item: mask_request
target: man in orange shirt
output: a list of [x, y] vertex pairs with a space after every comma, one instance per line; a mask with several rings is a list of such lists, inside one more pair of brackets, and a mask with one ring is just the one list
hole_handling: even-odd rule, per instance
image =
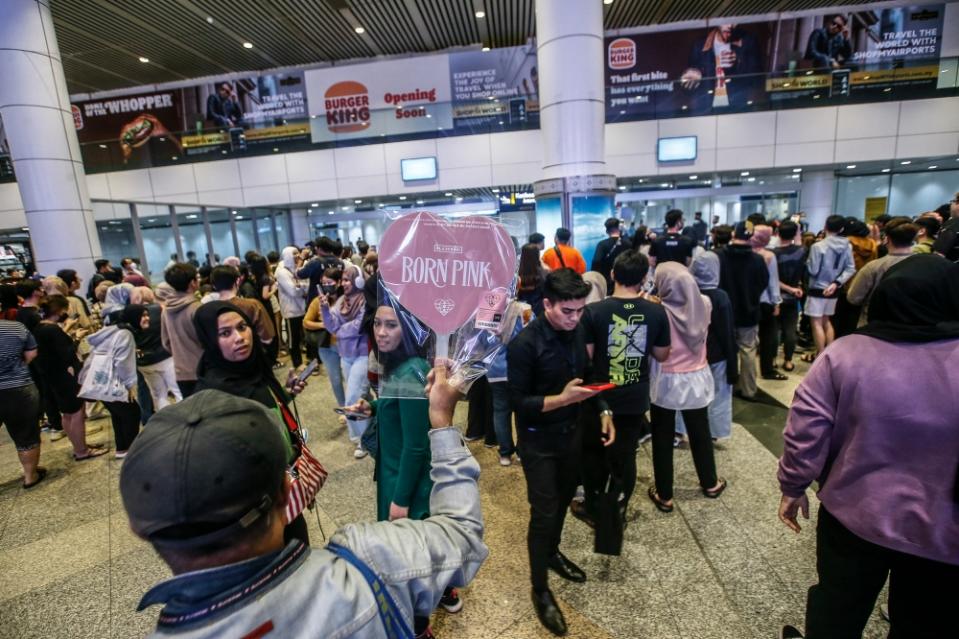
[[569, 244], [571, 233], [567, 228], [558, 228], [554, 238], [555, 246], [545, 251], [542, 259], [544, 263], [550, 270], [554, 271], [563, 268], [569, 268], [581, 275], [586, 271], [586, 263], [580, 252]]

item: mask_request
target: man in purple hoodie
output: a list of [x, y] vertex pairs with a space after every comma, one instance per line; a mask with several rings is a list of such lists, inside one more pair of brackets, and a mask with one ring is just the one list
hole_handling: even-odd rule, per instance
[[[886, 579], [890, 579], [889, 599], [890, 637], [920, 639], [956, 636], [953, 607], [959, 598], [959, 407], [955, 371], [959, 370], [959, 266], [936, 255], [915, 255], [890, 268], [874, 293], [869, 306], [869, 323], [853, 334], [837, 340], [820, 355], [796, 391], [784, 434], [785, 448], [777, 473], [783, 494], [778, 517], [791, 529], [799, 533], [798, 512], [808, 519], [809, 505], [804, 491], [818, 480], [820, 505], [817, 527], [817, 569], [820, 581], [808, 590], [805, 631], [810, 639], [860, 637]], [[804, 635], [788, 625], [780, 632], [781, 639], [798, 639]]]

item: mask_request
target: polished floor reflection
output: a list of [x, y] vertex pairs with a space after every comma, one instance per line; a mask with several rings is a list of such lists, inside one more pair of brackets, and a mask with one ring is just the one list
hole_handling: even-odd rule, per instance
[[[563, 543], [564, 552], [588, 572], [586, 584], [570, 584], [551, 576], [553, 588], [566, 614], [571, 637], [742, 639], [774, 637], [781, 623], [802, 625], [805, 591], [815, 578], [814, 521], [797, 537], [777, 521], [778, 492], [774, 446], [786, 410], [774, 400], [789, 401], [795, 382], [768, 382], [764, 387], [768, 403], [736, 403], [736, 418], [747, 427], [734, 426], [733, 439], [717, 446], [717, 467], [731, 485], [719, 501], [708, 500], [698, 491], [688, 449], [676, 451], [676, 511], [661, 515], [644, 496], [653, 471], [648, 443], [638, 452], [640, 478], [630, 511], [623, 556], [615, 559], [592, 554], [591, 530], [569, 516]], [[43, 485], [23, 492], [13, 445], [5, 434], [0, 443], [0, 638], [134, 638], [150, 632], [158, 610], [134, 611], [142, 592], [170, 573], [147, 545], [130, 534], [116, 487], [120, 463], [110, 457], [74, 464], [66, 440], [50, 444], [44, 434], [42, 462], [52, 472]], [[483, 468], [480, 484], [491, 556], [470, 588], [463, 590], [465, 608], [458, 615], [435, 614], [434, 628], [437, 638], [550, 637], [537, 622], [530, 603], [525, 538], [528, 509], [520, 466], [500, 468], [496, 453], [478, 442], [470, 445]], [[355, 461], [345, 435], [335, 421], [326, 377], [317, 375], [297, 404], [312, 435], [311, 446], [331, 472], [309, 523], [313, 543], [319, 546], [338, 524], [375, 518], [371, 460]], [[91, 421], [91, 441], [113, 441], [108, 420]], [[889, 628], [875, 614], [864, 636], [870, 639], [884, 637]], [[462, 426], [466, 412], [463, 404], [456, 420]]]

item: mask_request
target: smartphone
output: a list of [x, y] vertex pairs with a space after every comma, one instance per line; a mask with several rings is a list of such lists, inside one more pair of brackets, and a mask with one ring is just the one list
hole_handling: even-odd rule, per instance
[[595, 383], [593, 384], [585, 384], [580, 387], [585, 388], [590, 390], [601, 391], [609, 390], [616, 387], [616, 385], [612, 383]]
[[342, 415], [348, 418], [359, 419], [367, 419], [369, 416], [363, 413], [350, 410], [346, 407], [335, 407], [334, 412], [340, 415]]
[[302, 372], [298, 375], [297, 380], [298, 382], [302, 382], [306, 380], [312, 373], [318, 365], [318, 359], [315, 358], [309, 362]]

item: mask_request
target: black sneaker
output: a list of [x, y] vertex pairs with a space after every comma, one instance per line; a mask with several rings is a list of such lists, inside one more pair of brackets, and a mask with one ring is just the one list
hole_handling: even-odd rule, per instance
[[786, 625], [781, 628], [779, 635], [779, 639], [804, 639], [804, 635], [796, 628], [790, 625]]
[[448, 613], [454, 614], [459, 612], [463, 607], [463, 602], [459, 596], [458, 591], [454, 588], [447, 588], [440, 600], [440, 606]]

